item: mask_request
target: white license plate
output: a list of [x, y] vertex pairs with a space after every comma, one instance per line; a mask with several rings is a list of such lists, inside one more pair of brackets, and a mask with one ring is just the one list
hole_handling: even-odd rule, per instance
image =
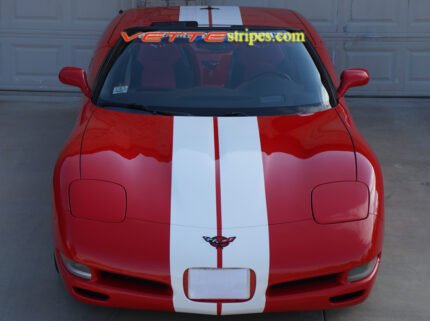
[[227, 299], [228, 300], [246, 300], [250, 298], [250, 269], [245, 269], [227, 268], [223, 269], [209, 268], [192, 268], [188, 270], [188, 298], [196, 300]]

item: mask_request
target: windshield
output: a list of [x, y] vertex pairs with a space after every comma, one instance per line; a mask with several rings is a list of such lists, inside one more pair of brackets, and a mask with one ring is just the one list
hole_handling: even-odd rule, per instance
[[159, 42], [145, 43], [138, 38], [127, 43], [112, 65], [101, 88], [97, 103], [99, 106], [116, 107], [139, 106], [161, 111], [167, 111], [171, 114], [212, 115], [258, 115], [314, 112], [331, 108], [329, 94], [323, 83], [321, 74], [304, 43], [280, 42], [268, 42], [256, 43], [251, 46], [247, 43], [233, 42], [211, 43], [203, 41], [190, 42], [185, 39], [175, 39], [174, 43], [164, 39]]

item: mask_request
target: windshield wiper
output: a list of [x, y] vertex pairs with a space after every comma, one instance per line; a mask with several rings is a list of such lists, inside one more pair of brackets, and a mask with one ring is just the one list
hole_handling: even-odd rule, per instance
[[102, 107], [109, 108], [113, 109], [118, 108], [128, 109], [142, 111], [150, 114], [157, 115], [164, 115], [168, 116], [179, 115], [190, 115], [189, 113], [177, 112], [166, 111], [162, 111], [148, 107], [143, 105], [132, 103], [107, 103], [99, 105]]
[[[132, 103], [123, 103], [107, 102], [105, 103], [101, 103], [100, 106], [105, 108], [114, 109], [127, 109], [140, 111], [146, 113], [155, 115], [178, 116], [195, 116], [194, 112], [176, 111], [178, 110], [172, 111], [165, 111], [145, 106], [140, 104]], [[232, 117], [245, 116], [249, 116], [249, 114], [244, 112], [238, 111], [232, 111], [224, 113], [218, 115], [207, 115], [205, 116], [224, 117]]]
[[248, 116], [250, 115], [244, 112], [236, 111], [231, 111], [233, 112], [228, 112], [220, 115], [217, 117], [227, 117], [244, 116]]

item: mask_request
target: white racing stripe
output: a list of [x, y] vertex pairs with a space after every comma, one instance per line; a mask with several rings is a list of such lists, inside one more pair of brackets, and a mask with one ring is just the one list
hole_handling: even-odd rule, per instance
[[[228, 247], [223, 250], [223, 267], [241, 267], [253, 269], [256, 274], [256, 290], [252, 299], [242, 303], [222, 303], [222, 314], [260, 313], [264, 311], [266, 299], [266, 292], [268, 283], [270, 254], [269, 237], [263, 166], [259, 130], [257, 117], [218, 118], [219, 129], [221, 193], [222, 232], [224, 236], [236, 236], [235, 241]], [[214, 26], [243, 25], [240, 8], [231, 6], [212, 10], [212, 22]]]
[[184, 273], [188, 268], [197, 267], [217, 267], [217, 251], [202, 239], [203, 236], [211, 236], [216, 235], [216, 200], [215, 177], [214, 132], [212, 117], [174, 117], [172, 169], [170, 247], [170, 264], [171, 282], [173, 290], [173, 302], [175, 311], [208, 314], [217, 314], [217, 307], [215, 303], [202, 303], [191, 301], [185, 296], [183, 284]]
[[266, 300], [265, 293], [267, 288], [269, 272], [269, 237], [262, 156], [258, 123], [256, 117], [230, 117], [218, 119], [219, 127], [219, 138], [220, 160], [222, 231], [224, 236], [229, 237], [236, 236], [235, 241], [223, 250], [223, 267], [250, 268], [256, 273], [256, 290], [252, 299], [242, 303], [222, 303], [222, 314], [258, 313], [263, 312]]
[[197, 21], [200, 27], [201, 26], [208, 26], [209, 24], [208, 10], [204, 10], [205, 6], [181, 6], [180, 8], [179, 17], [179, 21]]
[[[257, 117], [227, 117], [218, 119], [220, 166], [222, 233], [225, 237], [236, 236], [235, 241], [222, 251], [222, 263], [224, 268], [231, 267], [252, 269], [256, 274], [256, 289], [253, 298], [245, 303], [222, 303], [222, 314], [260, 313], [264, 311], [266, 300], [265, 294], [268, 282], [270, 253], [268, 224], [262, 157]], [[173, 291], [173, 302], [175, 311], [210, 314], [217, 314], [217, 304], [196, 302], [186, 299], [183, 287], [183, 274], [186, 269], [194, 267], [217, 267], [217, 251], [201, 240], [203, 235], [216, 236], [217, 219], [216, 208], [216, 192], [213, 117], [174, 117], [172, 173], [170, 257], [171, 280]], [[242, 25], [240, 7], [217, 7], [212, 12], [212, 25], [217, 26]], [[201, 26], [209, 24], [208, 10], [201, 10], [201, 6], [180, 7], [180, 21], [197, 21]]]
[[242, 19], [240, 9], [238, 6], [219, 6], [221, 7], [214, 6], [214, 9], [210, 12], [212, 12], [212, 22], [213, 26], [225, 26], [238, 25], [242, 25]]

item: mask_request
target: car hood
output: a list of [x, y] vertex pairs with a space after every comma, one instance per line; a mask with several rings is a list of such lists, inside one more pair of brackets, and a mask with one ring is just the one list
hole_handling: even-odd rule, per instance
[[243, 227], [254, 227], [312, 219], [311, 200], [311, 191], [317, 185], [329, 182], [355, 180], [356, 176], [354, 149], [348, 132], [339, 118], [335, 108], [313, 114], [299, 115], [249, 117], [217, 117], [159, 116], [102, 109], [96, 108], [89, 122], [82, 142], [81, 167], [82, 179], [109, 181], [122, 185], [126, 191], [127, 204], [126, 219], [168, 224], [194, 228], [215, 227], [222, 223], [223, 229]]

